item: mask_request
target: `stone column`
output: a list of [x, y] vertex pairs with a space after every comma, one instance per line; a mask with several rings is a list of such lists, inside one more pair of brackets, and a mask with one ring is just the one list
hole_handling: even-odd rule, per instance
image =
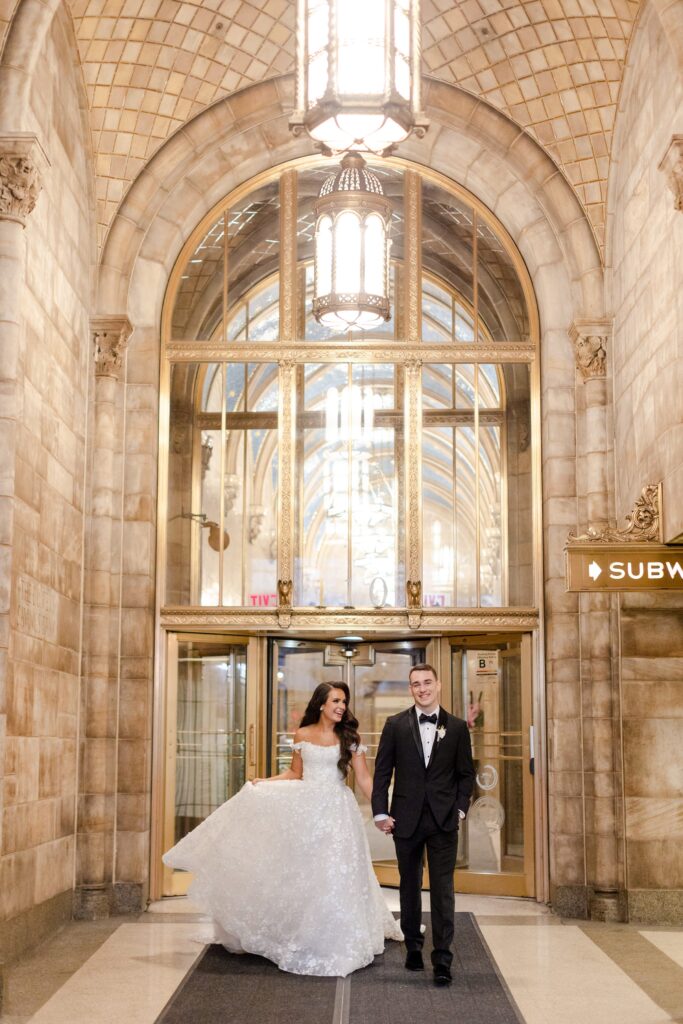
[[[17, 416], [21, 415], [19, 388], [23, 332], [21, 308], [26, 272], [25, 224], [37, 201], [49, 162], [36, 136], [28, 133], [0, 134], [0, 823], [3, 817], [3, 784], [7, 714], [7, 680], [13, 547]], [[4, 954], [4, 944], [0, 936], [0, 962]], [[2, 1000], [2, 980], [0, 976], [0, 1004]], [[5, 912], [0, 905], [0, 916]]]
[[86, 554], [87, 606], [82, 695], [79, 806], [77, 826], [77, 870], [74, 916], [89, 919], [108, 916], [115, 904], [114, 881], [117, 787], [117, 765], [120, 671], [119, 645], [121, 604], [122, 463], [124, 396], [123, 372], [124, 354], [131, 327], [126, 317], [97, 317], [90, 320], [94, 352], [95, 387], [91, 452], [91, 505]]
[[[623, 916], [624, 881], [622, 804], [621, 797], [620, 716], [618, 681], [614, 656], [616, 629], [616, 602], [611, 594], [581, 594], [579, 598], [580, 668], [583, 820], [586, 859], [587, 907], [591, 919], [618, 920]], [[569, 332], [575, 347], [578, 376], [577, 429], [578, 518], [593, 536], [608, 528], [613, 501], [611, 405], [607, 371], [607, 355], [612, 328], [611, 320], [586, 320], [576, 320]]]

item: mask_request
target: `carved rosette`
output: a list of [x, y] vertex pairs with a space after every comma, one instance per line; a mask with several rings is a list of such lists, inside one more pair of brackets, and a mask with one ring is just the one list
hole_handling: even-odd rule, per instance
[[0, 136], [0, 220], [14, 221], [24, 226], [35, 206], [42, 187], [44, 174], [49, 164], [40, 144], [34, 135], [23, 134]]
[[568, 542], [619, 543], [661, 541], [661, 483], [648, 485], [644, 487], [631, 512], [625, 517], [627, 525], [622, 529], [607, 528], [600, 530], [589, 529], [586, 533], [578, 535], [569, 533]]
[[586, 320], [578, 319], [570, 326], [569, 334], [575, 348], [576, 366], [585, 381], [606, 377], [607, 373], [606, 366], [608, 344], [611, 338], [612, 328], [612, 319], [606, 319]]
[[133, 327], [126, 316], [120, 317], [96, 317], [91, 319], [91, 329], [94, 347], [95, 373], [96, 377], [111, 377], [118, 380], [122, 365], [123, 354]]
[[667, 150], [659, 165], [659, 170], [663, 172], [666, 177], [668, 186], [673, 195], [674, 201], [674, 210], [683, 211], [683, 134], [674, 134]]

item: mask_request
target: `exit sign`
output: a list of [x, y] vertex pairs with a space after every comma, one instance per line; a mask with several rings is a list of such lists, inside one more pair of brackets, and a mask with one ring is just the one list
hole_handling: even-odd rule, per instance
[[652, 543], [612, 544], [570, 543], [566, 548], [566, 583], [568, 591], [590, 591], [594, 592], [656, 590], [683, 590], [683, 547], [661, 545]]

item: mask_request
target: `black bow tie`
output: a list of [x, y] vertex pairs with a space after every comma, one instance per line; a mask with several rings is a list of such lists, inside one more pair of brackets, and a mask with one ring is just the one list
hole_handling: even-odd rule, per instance
[[422, 712], [419, 716], [419, 723], [430, 723], [436, 725], [437, 719], [437, 714], [427, 715]]

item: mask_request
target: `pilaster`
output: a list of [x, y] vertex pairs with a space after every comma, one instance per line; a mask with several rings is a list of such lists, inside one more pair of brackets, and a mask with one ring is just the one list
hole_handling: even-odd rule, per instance
[[[583, 594], [579, 596], [580, 669], [578, 703], [580, 719], [583, 827], [585, 836], [587, 901], [589, 915], [594, 919], [617, 920], [623, 916], [625, 883], [623, 849], [622, 778], [620, 731], [620, 713], [616, 637], [616, 601], [611, 594]], [[594, 533], [608, 528], [614, 501], [614, 485], [612, 465], [612, 412], [609, 373], [612, 320], [605, 318], [581, 318], [574, 321], [569, 332], [575, 351], [576, 369], [578, 521]]]
[[120, 689], [119, 637], [121, 626], [121, 605], [123, 457], [125, 406], [125, 350], [132, 327], [126, 316], [90, 318], [95, 380], [91, 457], [92, 491], [86, 559], [86, 625], [83, 667], [79, 810], [77, 826], [77, 871], [74, 916], [89, 919], [108, 916], [115, 908], [115, 852], [119, 753], [118, 748]]

